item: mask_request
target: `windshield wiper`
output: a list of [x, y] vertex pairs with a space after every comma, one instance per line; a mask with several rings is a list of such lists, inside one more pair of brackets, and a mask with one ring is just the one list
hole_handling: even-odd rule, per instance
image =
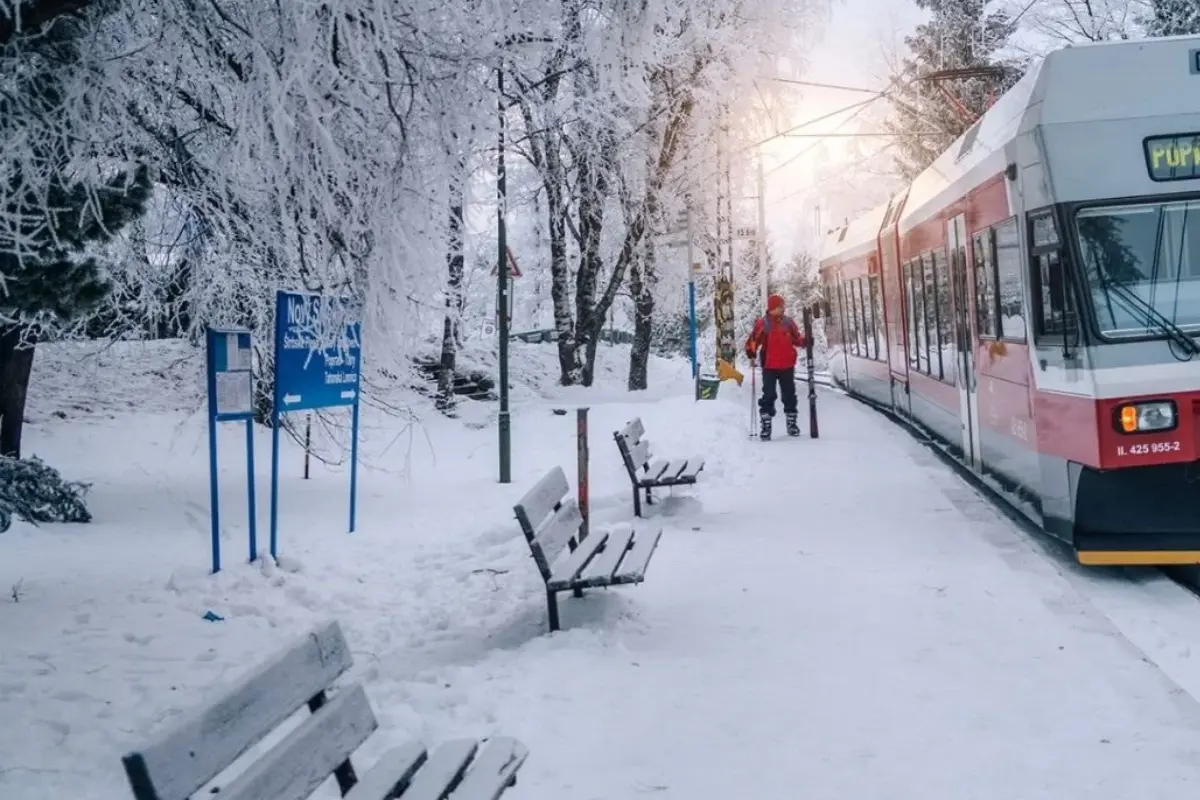
[[1133, 315], [1135, 308], [1144, 315], [1147, 329], [1153, 327], [1177, 343], [1187, 352], [1192, 355], [1200, 354], [1200, 347], [1189, 334], [1122, 283], [1111, 281], [1102, 268], [1101, 273], [1102, 287], [1119, 301], [1124, 301], [1127, 310]]

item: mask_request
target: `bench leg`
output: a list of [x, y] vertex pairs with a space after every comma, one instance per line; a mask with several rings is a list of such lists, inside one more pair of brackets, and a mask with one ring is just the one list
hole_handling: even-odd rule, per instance
[[549, 628], [551, 632], [558, 631], [560, 627], [557, 599], [555, 591], [547, 589], [546, 593], [547, 597], [549, 624]]
[[640, 489], [638, 485], [634, 483], [633, 492], [633, 497], [635, 516], [640, 518], [642, 515]]
[[[347, 759], [335, 768], [334, 774], [340, 793], [343, 797], [357, 784], [358, 779], [351, 761]], [[308, 701], [308, 708], [313, 714], [326, 703], [328, 698], [326, 691], [322, 690]]]
[[646, 497], [646, 501], [648, 505], [653, 505], [653, 500], [651, 494], [651, 487], [647, 486], [645, 489]]

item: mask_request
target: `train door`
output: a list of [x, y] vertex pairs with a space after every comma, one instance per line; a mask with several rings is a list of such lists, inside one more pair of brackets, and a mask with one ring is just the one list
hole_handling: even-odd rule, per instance
[[965, 215], [961, 214], [947, 222], [947, 237], [950, 253], [951, 290], [953, 298], [957, 375], [956, 379], [960, 397], [961, 446], [965, 463], [977, 468], [980, 458], [980, 438], [978, 404], [978, 382], [975, 374], [973, 351], [974, 332], [969, 300], [973, 293], [969, 275], [966, 247], [967, 237]]

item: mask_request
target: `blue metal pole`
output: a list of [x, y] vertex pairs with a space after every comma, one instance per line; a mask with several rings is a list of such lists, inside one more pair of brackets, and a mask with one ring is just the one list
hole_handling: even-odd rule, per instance
[[698, 377], [697, 328], [696, 317], [696, 309], [695, 305], [696, 295], [694, 280], [689, 279], [688, 287], [689, 309], [689, 323], [690, 353], [692, 368], [692, 376], [695, 381]]
[[270, 553], [273, 559], [277, 559], [278, 487], [279, 455], [279, 439], [280, 415], [276, 410], [272, 412], [272, 447], [271, 470], [270, 505]]
[[211, 547], [212, 571], [215, 575], [220, 569], [219, 483], [217, 455], [217, 427], [215, 401], [214, 333], [209, 329], [206, 333], [206, 370], [209, 448]]
[[349, 532], [354, 533], [356, 525], [357, 464], [358, 458], [359, 416], [360, 406], [357, 391], [352, 411], [350, 482]]
[[273, 559], [277, 559], [278, 487], [279, 457], [279, 434], [283, 393], [280, 388], [279, 359], [283, 349], [285, 309], [285, 293], [280, 289], [276, 295], [276, 312], [274, 338], [273, 395], [271, 420], [272, 428], [272, 441], [269, 534], [269, 550]]
[[220, 571], [219, 503], [216, 422], [210, 412], [209, 423], [210, 472], [210, 509], [211, 533], [212, 573], [216, 573]]
[[246, 420], [247, 476], [248, 503], [249, 543], [249, 561], [252, 563], [257, 560], [256, 516], [255, 476], [253, 418]]

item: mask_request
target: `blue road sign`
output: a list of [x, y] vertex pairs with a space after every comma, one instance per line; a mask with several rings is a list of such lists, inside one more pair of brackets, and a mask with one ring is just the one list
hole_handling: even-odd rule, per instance
[[279, 292], [277, 296], [275, 396], [278, 410], [285, 412], [354, 405], [357, 401], [359, 388], [361, 325], [349, 303], [341, 299], [314, 295]]
[[275, 373], [273, 414], [270, 537], [270, 554], [277, 559], [279, 443], [280, 420], [281, 414], [295, 411], [348, 406], [352, 409], [351, 432], [349, 532], [354, 532], [356, 520], [357, 462], [361, 360], [361, 311], [345, 298], [279, 291], [277, 295], [275, 337]]
[[253, 452], [253, 429], [254, 405], [252, 359], [252, 333], [244, 329], [219, 329], [210, 327], [206, 331], [206, 377], [209, 433], [210, 503], [212, 566], [213, 574], [220, 570], [219, 488], [217, 446], [217, 422], [244, 421], [246, 430], [249, 561], [257, 560], [255, 494], [255, 472]]

